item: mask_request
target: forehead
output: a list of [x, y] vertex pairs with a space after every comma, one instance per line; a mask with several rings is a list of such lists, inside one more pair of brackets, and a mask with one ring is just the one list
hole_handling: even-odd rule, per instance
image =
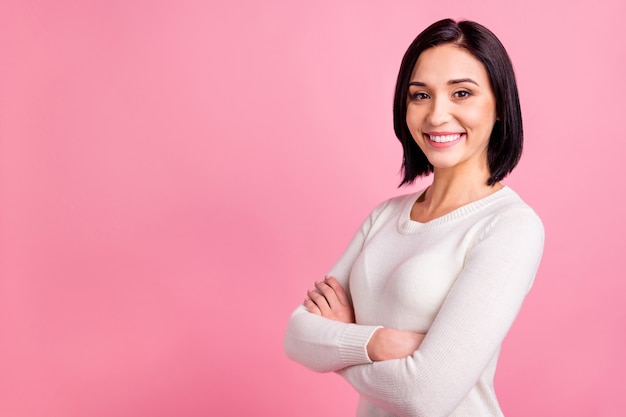
[[416, 80], [428, 83], [445, 82], [455, 79], [470, 78], [478, 82], [489, 84], [489, 80], [488, 75], [484, 66], [481, 62], [465, 49], [451, 44], [443, 44], [424, 50], [420, 55], [413, 69], [411, 78], [412, 82]]

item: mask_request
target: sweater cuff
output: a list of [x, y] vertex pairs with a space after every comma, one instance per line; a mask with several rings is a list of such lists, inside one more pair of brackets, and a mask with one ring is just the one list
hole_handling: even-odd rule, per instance
[[359, 365], [373, 362], [369, 357], [367, 353], [367, 344], [376, 330], [383, 326], [366, 326], [353, 324], [348, 327], [341, 336], [340, 353], [342, 360], [346, 366]]

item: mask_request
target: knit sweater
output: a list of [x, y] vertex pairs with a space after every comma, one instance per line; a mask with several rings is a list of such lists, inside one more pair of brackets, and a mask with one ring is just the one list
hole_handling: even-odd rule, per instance
[[[311, 313], [302, 305], [295, 310], [289, 321], [285, 339], [285, 349], [287, 356], [313, 370], [321, 372], [337, 372], [360, 393], [357, 417], [405, 416], [426, 417], [470, 417], [503, 416], [493, 388], [493, 379], [502, 342], [518, 313], [523, 301], [533, 282], [543, 251], [544, 229], [537, 215], [512, 189], [505, 187], [488, 196], [426, 223], [410, 220], [411, 208], [421, 192], [389, 199], [375, 208], [359, 229], [344, 253], [328, 274], [338, 279], [351, 296], [357, 324], [333, 321]], [[402, 359], [372, 362], [365, 348], [373, 333], [381, 326], [427, 334], [413, 355]]]

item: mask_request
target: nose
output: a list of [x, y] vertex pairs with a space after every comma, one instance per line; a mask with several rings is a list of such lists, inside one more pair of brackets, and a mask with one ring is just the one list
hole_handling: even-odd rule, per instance
[[427, 118], [428, 123], [434, 126], [439, 126], [451, 120], [450, 107], [450, 101], [445, 97], [440, 97], [432, 98], [431, 104]]

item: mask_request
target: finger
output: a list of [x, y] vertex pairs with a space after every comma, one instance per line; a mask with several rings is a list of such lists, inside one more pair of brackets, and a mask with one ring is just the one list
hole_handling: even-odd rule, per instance
[[308, 298], [306, 299], [305, 299], [303, 304], [311, 314], [321, 315], [321, 311], [320, 310], [314, 302], [309, 298]]
[[308, 296], [312, 301], [318, 307], [321, 312], [321, 314], [325, 316], [326, 314], [330, 313], [331, 309], [329, 304], [327, 300], [321, 293], [316, 290], [309, 290], [307, 293]]
[[334, 289], [328, 285], [324, 282], [316, 282], [315, 285], [316, 289], [326, 298], [328, 304], [331, 308], [336, 308], [341, 304]]
[[347, 293], [343, 287], [336, 278], [330, 276], [325, 279], [326, 284], [331, 287], [334, 291], [336, 295], [339, 302], [343, 305], [351, 305]]

